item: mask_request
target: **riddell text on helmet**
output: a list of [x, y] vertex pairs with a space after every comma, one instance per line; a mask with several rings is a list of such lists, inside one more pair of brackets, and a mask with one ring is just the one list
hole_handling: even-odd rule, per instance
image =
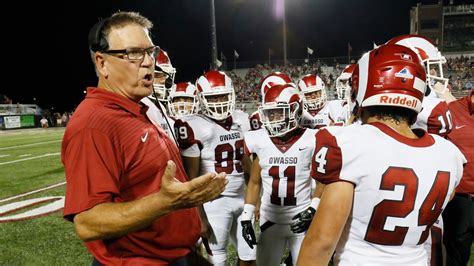
[[412, 99], [408, 99], [407, 97], [399, 97], [401, 96], [392, 97], [385, 95], [384, 95], [379, 98], [380, 99], [380, 103], [384, 104], [388, 104], [403, 105], [409, 107], [416, 108], [418, 102]]

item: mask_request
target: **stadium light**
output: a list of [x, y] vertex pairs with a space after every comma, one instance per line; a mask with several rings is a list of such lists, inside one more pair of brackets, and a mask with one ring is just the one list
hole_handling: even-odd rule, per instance
[[288, 64], [287, 63], [287, 51], [286, 32], [286, 15], [285, 4], [285, 0], [275, 0], [274, 13], [275, 17], [278, 19], [282, 19], [283, 21], [282, 29], [283, 33], [283, 43], [284, 61], [284, 65]]

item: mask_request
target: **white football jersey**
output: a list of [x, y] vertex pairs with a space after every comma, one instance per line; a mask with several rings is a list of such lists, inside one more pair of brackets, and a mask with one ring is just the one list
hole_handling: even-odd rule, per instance
[[335, 125], [342, 126], [346, 124], [348, 115], [347, 112], [349, 111], [343, 106], [344, 101], [340, 100], [335, 100], [331, 101], [328, 101], [321, 109], [317, 110], [304, 110], [301, 121], [301, 126], [307, 128], [318, 129], [327, 126], [331, 125]]
[[[175, 130], [177, 139], [184, 156], [195, 157], [201, 156], [200, 175], [210, 172], [225, 172], [229, 181], [222, 195], [227, 196], [240, 196], [244, 194], [244, 174], [241, 160], [244, 153], [243, 143], [244, 135], [250, 128], [248, 114], [237, 110], [223, 123], [221, 124], [201, 114], [186, 116], [175, 121]], [[200, 152], [196, 154], [187, 150], [195, 145], [199, 147]]]
[[259, 112], [258, 113], [258, 110], [254, 112], [249, 116], [250, 130], [257, 130], [263, 127], [262, 126], [262, 125]]
[[330, 115], [334, 122], [334, 125], [341, 126], [345, 126], [347, 123], [349, 115], [349, 112], [347, 102], [344, 100], [332, 100], [327, 102], [328, 106], [329, 104]]
[[165, 131], [170, 138], [174, 139], [174, 131], [173, 133], [174, 126], [174, 122], [175, 120], [167, 115], [165, 107], [159, 102], [158, 101], [159, 107], [155, 104], [153, 100], [148, 97], [144, 97], [141, 101], [143, 103], [147, 105], [148, 109], [146, 113], [147, 116], [155, 126], [158, 125]]
[[313, 111], [303, 110], [301, 121], [300, 125], [305, 128], [316, 129], [317, 129], [331, 125], [334, 121], [330, 118], [329, 111], [329, 105], [326, 104], [323, 108], [318, 111]]
[[424, 97], [422, 104], [422, 111], [418, 114], [416, 122], [412, 126], [413, 129], [420, 128], [430, 133], [436, 134], [444, 137], [451, 131], [453, 126], [451, 114], [445, 101], [438, 98], [430, 97]]
[[423, 245], [427, 238], [432, 224], [437, 220], [461, 178], [466, 159], [455, 145], [439, 136], [429, 134], [423, 131], [416, 131], [420, 138], [416, 139], [406, 138], [382, 123], [360, 125], [352, 125], [345, 127], [330, 127], [320, 130], [316, 135], [316, 147], [313, 159], [312, 174], [318, 181], [327, 184], [343, 180], [354, 184], [354, 195], [352, 211], [336, 248], [335, 263], [342, 265], [427, 265], [427, 255]]
[[254, 153], [258, 156], [261, 168], [262, 192], [260, 211], [260, 215], [270, 221], [283, 224], [290, 224], [292, 221], [292, 217], [309, 207], [311, 199], [311, 179], [310, 174], [311, 160], [311, 156], [314, 151], [316, 130], [310, 129], [303, 129], [289, 140], [284, 142], [277, 138], [270, 138], [264, 128], [254, 131], [250, 131], [245, 134], [245, 142], [246, 152], [250, 153]]

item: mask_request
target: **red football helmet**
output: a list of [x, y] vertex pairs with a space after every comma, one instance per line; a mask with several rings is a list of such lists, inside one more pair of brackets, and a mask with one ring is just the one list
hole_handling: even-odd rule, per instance
[[[445, 56], [442, 56], [440, 52], [430, 39], [426, 38], [422, 36], [418, 35], [407, 34], [396, 37], [388, 41], [387, 44], [396, 44], [404, 46], [409, 48], [415, 52], [423, 63], [425, 68], [426, 74], [426, 82], [430, 89], [438, 93], [443, 94], [445, 93], [447, 88], [449, 79], [444, 78], [443, 70], [443, 66], [446, 62]], [[440, 85], [435, 86], [438, 82]]]
[[171, 116], [177, 117], [179, 118], [183, 116], [197, 113], [198, 106], [197, 93], [197, 89], [192, 83], [188, 82], [181, 82], [176, 84], [171, 88], [170, 97], [170, 102], [168, 106], [169, 111]]
[[270, 137], [275, 137], [282, 136], [295, 129], [299, 126], [302, 112], [302, 98], [300, 93], [297, 88], [295, 88], [294, 84], [288, 83], [290, 84], [279, 85], [275, 85], [268, 88], [264, 96], [262, 105], [258, 109], [262, 123], [265, 127]]
[[268, 88], [275, 85], [281, 85], [289, 83], [293, 83], [289, 76], [283, 73], [276, 71], [278, 72], [273, 72], [264, 77], [260, 82], [260, 87], [262, 98], [262, 102], [263, 100], [263, 96]]
[[[322, 108], [326, 104], [327, 100], [327, 95], [325, 87], [325, 84], [320, 77], [314, 74], [308, 74], [302, 77], [298, 83], [299, 90], [303, 93], [304, 97], [303, 101], [304, 107], [308, 110], [314, 110]], [[319, 91], [319, 96], [318, 94]]]
[[352, 74], [355, 68], [356, 64], [350, 64], [345, 67], [345, 68], [340, 75], [336, 80], [336, 91], [338, 99], [342, 100], [346, 98], [346, 94], [350, 88], [350, 80], [352, 76]]
[[201, 104], [203, 114], [215, 120], [221, 120], [225, 119], [231, 115], [235, 108], [235, 93], [232, 81], [223, 71], [211, 70], [198, 78], [196, 85], [198, 90], [198, 98]]
[[[167, 101], [169, 94], [169, 90], [172, 86], [174, 82], [175, 72], [176, 74], [176, 69], [172, 65], [169, 57], [166, 51], [165, 51], [160, 48], [159, 53], [158, 51], [157, 56], [155, 59], [155, 75], [160, 74], [165, 74], [166, 76], [164, 82], [157, 82], [153, 84], [155, 93], [158, 100], [163, 101]], [[158, 81], [156, 75], [155, 77], [155, 81]]]
[[410, 49], [404, 46], [392, 44], [385, 44], [363, 55], [356, 66], [352, 76], [351, 103], [357, 102], [358, 106], [362, 107], [371, 106], [394, 106], [406, 108], [413, 110], [417, 113], [421, 111], [421, 103], [423, 99], [426, 87], [426, 74], [423, 65], [414, 52]]

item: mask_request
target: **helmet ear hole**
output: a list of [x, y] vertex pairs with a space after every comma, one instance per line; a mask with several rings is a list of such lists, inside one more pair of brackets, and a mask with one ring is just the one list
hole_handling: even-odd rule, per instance
[[426, 86], [425, 94], [423, 95], [427, 96], [430, 95], [431, 91], [431, 88], [428, 86]]
[[168, 76], [165, 81], [165, 88], [170, 89], [173, 85], [173, 80]]

